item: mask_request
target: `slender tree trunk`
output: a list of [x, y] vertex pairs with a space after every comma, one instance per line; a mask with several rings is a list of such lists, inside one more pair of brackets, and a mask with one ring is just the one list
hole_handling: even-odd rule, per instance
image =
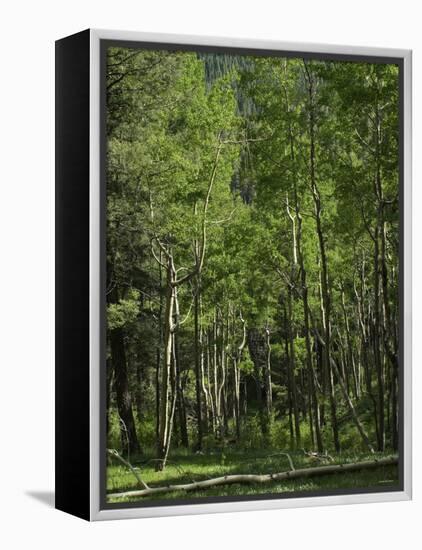
[[237, 359], [233, 357], [233, 407], [235, 426], [236, 434], [236, 438], [239, 442], [241, 433], [240, 432], [240, 374]]
[[203, 349], [207, 351], [204, 354], [206, 367], [206, 371], [207, 381], [206, 386], [204, 390], [204, 394], [208, 397], [207, 402], [208, 400], [209, 414], [208, 413], [211, 430], [213, 435], [215, 435], [216, 427], [216, 418], [215, 399], [214, 384], [213, 386], [215, 371], [213, 368], [210, 355], [210, 350], [209, 331], [205, 330], [203, 334]]
[[216, 436], [219, 429], [219, 424], [221, 419], [221, 415], [218, 386], [219, 382], [219, 361], [218, 350], [214, 350], [213, 332], [213, 330], [208, 327], [207, 332], [207, 371], [209, 371], [209, 393], [211, 397], [212, 409], [212, 427], [214, 436]]
[[269, 327], [268, 326], [265, 328], [266, 344], [267, 352], [266, 359], [265, 374], [266, 396], [266, 401], [267, 415], [271, 418], [272, 410], [272, 402], [273, 404], [272, 395], [272, 391], [271, 368], [271, 340]]
[[312, 354], [310, 334], [309, 311], [308, 296], [308, 292], [305, 269], [303, 265], [303, 260], [302, 253], [300, 253], [301, 271], [302, 295], [304, 318], [306, 353], [307, 370], [308, 374], [309, 398], [311, 404], [310, 415], [310, 419], [313, 412], [313, 423], [318, 452], [322, 453], [324, 451], [320, 424], [320, 416], [318, 398], [315, 380], [315, 373], [312, 360]]
[[208, 382], [205, 377], [205, 367], [204, 340], [204, 333], [202, 328], [200, 325], [199, 332], [200, 362], [200, 382], [201, 392], [204, 399], [200, 401], [203, 403], [202, 411], [203, 411], [202, 419], [203, 423], [203, 428], [202, 433], [205, 435], [209, 433], [210, 416], [212, 416], [211, 411], [211, 403], [212, 397], [208, 391]]
[[385, 350], [389, 363], [390, 390], [391, 406], [391, 411], [389, 416], [392, 446], [395, 450], [398, 448], [397, 397], [398, 361], [398, 343], [395, 332], [393, 327], [389, 297], [389, 291], [388, 274], [386, 254], [386, 224], [383, 218], [382, 222], [381, 241], [381, 271], [384, 325], [383, 329], [384, 345]]
[[[290, 107], [288, 94], [286, 85], [284, 89], [286, 104], [286, 110], [288, 118], [289, 141], [290, 147], [290, 156], [293, 178], [294, 209], [296, 216], [297, 224], [295, 224], [295, 218], [291, 215], [288, 201], [287, 204], [287, 213], [292, 223], [293, 241], [293, 257], [294, 263], [298, 262], [301, 276], [301, 294], [303, 306], [306, 349], [306, 357], [308, 381], [309, 419], [313, 445], [316, 438], [318, 452], [323, 452], [323, 446], [320, 425], [320, 413], [315, 381], [315, 373], [313, 368], [310, 332], [307, 276], [302, 249], [302, 219], [298, 197], [297, 175], [295, 167], [296, 161], [295, 146], [295, 142], [290, 115], [291, 111]], [[285, 72], [287, 77], [287, 63], [285, 66]], [[313, 428], [315, 429], [315, 437], [314, 439]]]
[[[240, 416], [241, 412], [240, 403], [241, 375], [239, 366], [242, 359], [243, 352], [246, 342], [246, 324], [240, 311], [239, 316], [242, 326], [242, 340], [235, 350], [233, 358], [234, 390], [234, 408], [235, 416], [236, 436], [237, 440], [240, 440], [241, 432], [241, 421]], [[235, 320], [233, 317], [233, 340], [235, 340]], [[268, 405], [268, 399], [267, 401], [267, 407]]]
[[160, 370], [162, 358], [161, 355], [161, 350], [163, 346], [163, 329], [162, 325], [163, 307], [162, 284], [162, 253], [160, 249], [159, 256], [158, 270], [159, 272], [159, 302], [158, 329], [158, 336], [157, 340], [158, 342], [156, 350], [156, 362], [155, 385], [155, 397], [156, 419], [156, 441], [158, 445], [160, 430], [160, 380], [161, 374]]
[[[318, 399], [315, 380], [316, 375], [313, 367], [311, 342], [310, 333], [309, 310], [307, 276], [302, 249], [302, 217], [300, 213], [296, 183], [295, 181], [294, 195], [295, 193], [295, 206], [297, 221], [297, 253], [301, 277], [301, 294], [303, 306], [304, 325], [306, 350], [306, 359], [308, 378], [310, 407], [309, 412], [310, 423], [313, 423], [318, 452], [323, 453], [323, 444], [320, 423], [320, 415]], [[291, 151], [292, 161], [294, 158], [293, 147]], [[291, 144], [293, 139], [291, 135]]]
[[296, 380], [295, 371], [296, 364], [293, 331], [293, 319], [292, 296], [292, 291], [290, 287], [288, 289], [288, 319], [286, 326], [289, 338], [289, 364], [291, 392], [293, 410], [295, 433], [296, 448], [301, 448], [301, 443], [300, 416], [299, 412]]
[[168, 261], [167, 274], [166, 299], [164, 317], [164, 358], [162, 370], [160, 406], [160, 423], [158, 447], [158, 457], [161, 461], [157, 463], [157, 469], [162, 471], [165, 467], [165, 461], [168, 450], [168, 446], [171, 424], [171, 412], [170, 408], [171, 404], [170, 400], [171, 396], [171, 374], [173, 346], [173, 323], [176, 289], [173, 285], [175, 275], [172, 263], [169, 257]]
[[[172, 357], [170, 377], [171, 388], [168, 425], [167, 439], [166, 439], [163, 458], [159, 464], [161, 469], [164, 469], [166, 464], [170, 448], [171, 441], [174, 424], [174, 419], [176, 406], [177, 396], [177, 366], [176, 341], [175, 334], [173, 334], [172, 343]], [[177, 304], [177, 289], [175, 289], [175, 301]], [[178, 310], [178, 307], [175, 309]]]
[[143, 369], [141, 363], [138, 358], [136, 366], [136, 391], [135, 396], [136, 410], [138, 422], [141, 422], [143, 415]]
[[377, 400], [373, 393], [372, 384], [372, 374], [369, 365], [369, 359], [368, 355], [370, 347], [370, 331], [363, 306], [365, 290], [365, 261], [363, 257], [362, 262], [362, 267], [360, 271], [360, 292], [355, 287], [355, 294], [357, 301], [358, 314], [361, 342], [361, 355], [363, 363], [365, 378], [365, 383], [366, 391], [373, 405], [373, 416], [377, 442], [379, 442], [379, 428]]
[[309, 126], [310, 148], [309, 156], [310, 166], [310, 183], [314, 205], [314, 209], [318, 239], [321, 264], [321, 285], [323, 314], [325, 322], [325, 342], [324, 351], [330, 404], [331, 424], [333, 435], [333, 441], [336, 452], [340, 452], [340, 445], [337, 421], [336, 403], [335, 396], [331, 365], [331, 325], [330, 321], [331, 307], [331, 299], [329, 289], [328, 267], [325, 246], [325, 241], [322, 227], [321, 212], [321, 200], [316, 178], [315, 120], [314, 91], [314, 83], [313, 78], [310, 73], [306, 61], [304, 61], [305, 70], [308, 81], [309, 113]]
[[380, 214], [378, 211], [378, 219], [375, 231], [374, 254], [374, 325], [373, 329], [374, 333], [374, 355], [376, 368], [377, 378], [378, 404], [378, 416], [379, 420], [378, 433], [378, 450], [382, 452], [385, 448], [385, 409], [384, 394], [385, 388], [383, 358], [381, 352], [381, 337], [380, 332], [381, 328], [380, 297], [379, 270], [380, 272], [379, 251], [379, 218]]
[[[159, 237], [155, 234], [151, 248], [151, 253], [158, 264], [166, 268], [166, 303], [164, 319], [164, 353], [160, 402], [158, 450], [158, 469], [164, 469], [169, 451], [177, 394], [176, 356], [174, 345], [174, 334], [180, 325], [179, 317], [178, 288], [185, 283], [193, 279], [199, 280], [204, 263], [207, 244], [207, 213], [214, 183], [216, 178], [219, 160], [223, 144], [220, 133], [218, 140], [218, 144], [216, 148], [214, 162], [211, 170], [206, 194], [203, 204], [201, 227], [201, 239], [194, 242], [195, 266], [187, 273], [178, 279], [174, 262], [174, 258], [170, 247], [162, 243]], [[195, 314], [196, 380], [198, 386], [200, 372], [199, 355], [198, 294], [195, 294]], [[202, 446], [201, 402], [196, 404], [198, 409], [198, 447]], [[154, 224], [154, 211], [152, 198], [150, 193], [150, 219]], [[155, 254], [154, 243], [158, 245], [160, 252], [160, 258]], [[197, 393], [200, 401], [200, 383]], [[171, 379], [175, 380], [171, 391]], [[197, 204], [195, 203], [195, 215], [197, 212]], [[165, 259], [165, 265], [162, 260], [163, 255]]]
[[[228, 357], [224, 351], [224, 346], [223, 344], [221, 355], [221, 377], [220, 382], [218, 388], [218, 399], [219, 419], [219, 424], [220, 436], [222, 439], [228, 430], [228, 417], [227, 413], [226, 390], [227, 368], [227, 361]], [[225, 335], [225, 339], [223, 335], [223, 341], [227, 342], [229, 338], [229, 327], [228, 314], [227, 316], [224, 331]], [[215, 342], [216, 340], [216, 325], [214, 325], [215, 329]]]
[[194, 342], [195, 364], [195, 379], [196, 401], [197, 431], [197, 437], [196, 448], [198, 451], [202, 450], [203, 429], [202, 420], [201, 385], [202, 374], [201, 371], [201, 362], [200, 324], [199, 318], [200, 310], [199, 298], [200, 288], [200, 282], [198, 279], [197, 284], [197, 288], [194, 300]]
[[346, 309], [344, 288], [341, 291], [341, 300], [345, 330], [346, 337], [347, 349], [348, 364], [352, 373], [353, 383], [353, 392], [355, 399], [358, 399], [360, 396], [356, 366], [353, 351], [353, 347], [351, 339], [351, 334], [348, 317]]
[[113, 364], [114, 378], [114, 385], [116, 393], [116, 399], [118, 412], [120, 419], [121, 442], [122, 446], [122, 455], [129, 456], [140, 452], [140, 447], [136, 431], [135, 423], [132, 406], [132, 401], [129, 386], [123, 331], [121, 328], [116, 328], [110, 331], [110, 342], [111, 356]]
[[106, 399], [106, 436], [108, 442], [108, 438], [110, 431], [110, 423], [111, 401], [111, 396], [113, 385], [113, 364], [111, 359], [107, 359], [106, 364], [106, 384], [107, 388]]
[[[289, 431], [290, 437], [290, 449], [294, 449], [295, 445], [294, 429], [293, 422], [293, 409], [292, 405], [291, 384], [290, 359], [290, 355], [289, 336], [287, 328], [287, 313], [285, 308], [284, 313], [285, 326], [284, 335], [285, 359], [286, 376], [287, 386], [288, 408]], [[281, 373], [281, 377], [283, 380], [283, 373]]]
[[262, 434], [264, 438], [268, 435], [268, 420], [266, 412], [265, 399], [264, 392], [263, 371], [265, 368], [265, 340], [259, 330], [256, 327], [247, 329], [247, 339], [250, 356], [254, 366], [254, 375], [256, 386], [257, 400]]
[[185, 448], [189, 448], [189, 439], [188, 434], [186, 413], [184, 392], [181, 375], [180, 369], [179, 356], [179, 346], [177, 334], [175, 334], [175, 348], [176, 370], [176, 374], [177, 378], [176, 382], [177, 400], [176, 404], [178, 413], [180, 432], [180, 439], [181, 443]]

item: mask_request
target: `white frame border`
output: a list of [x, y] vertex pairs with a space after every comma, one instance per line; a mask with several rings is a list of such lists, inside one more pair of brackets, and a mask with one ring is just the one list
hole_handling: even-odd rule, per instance
[[[412, 211], [412, 50], [304, 43], [297, 43], [262, 40], [121, 31], [90, 29], [90, 258], [90, 520], [99, 520], [154, 517], [227, 512], [262, 510], [330, 505], [411, 500], [412, 494], [412, 376], [411, 370], [412, 356], [412, 274], [411, 243]], [[404, 80], [403, 115], [404, 133], [403, 183], [404, 187], [403, 223], [404, 311], [403, 364], [404, 406], [403, 411], [404, 427], [403, 436], [404, 458], [404, 491], [293, 498], [148, 507], [136, 507], [116, 509], [100, 509], [100, 472], [99, 449], [100, 419], [100, 256], [100, 45], [101, 39], [114, 40], [246, 48], [365, 56], [395, 57], [403, 60]]]

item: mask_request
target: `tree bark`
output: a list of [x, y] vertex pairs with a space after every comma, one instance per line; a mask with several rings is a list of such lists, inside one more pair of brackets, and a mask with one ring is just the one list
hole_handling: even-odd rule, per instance
[[262, 434], [265, 438], [268, 434], [269, 429], [265, 403], [266, 399], [264, 393], [265, 385], [263, 379], [263, 372], [265, 368], [266, 358], [266, 349], [265, 339], [259, 329], [254, 327], [247, 329], [247, 340], [250, 357], [254, 365], [254, 375], [256, 386], [257, 399], [259, 414], [261, 429]]
[[291, 393], [293, 409], [293, 413], [295, 432], [295, 442], [296, 448], [301, 448], [301, 442], [300, 415], [299, 411], [296, 379], [295, 370], [296, 364], [294, 343], [293, 330], [293, 310], [292, 303], [293, 299], [292, 294], [292, 290], [289, 285], [288, 292], [288, 320], [286, 324], [286, 328], [288, 332], [289, 348], [289, 369], [290, 373], [289, 376], [291, 388]]
[[200, 280], [197, 276], [196, 287], [196, 291], [194, 301], [194, 343], [195, 365], [195, 379], [196, 401], [197, 431], [197, 435], [196, 450], [201, 451], [202, 447], [203, 432], [202, 415], [201, 383], [202, 379], [201, 358], [200, 356], [202, 352], [201, 348], [202, 346], [202, 342], [200, 342], [200, 322], [199, 318], [200, 312], [200, 295], [199, 297], [200, 289]]
[[381, 327], [381, 319], [380, 286], [379, 282], [380, 278], [379, 235], [380, 212], [378, 212], [378, 219], [375, 231], [374, 252], [374, 324], [373, 328], [374, 338], [374, 354], [377, 377], [378, 409], [378, 417], [379, 421], [378, 432], [378, 450], [382, 452], [385, 447], [385, 410], [384, 393], [385, 389], [383, 360], [381, 352], [381, 345], [382, 341], [380, 333]]
[[270, 417], [272, 413], [272, 402], [273, 404], [272, 395], [272, 390], [271, 367], [271, 344], [270, 329], [266, 325], [265, 330], [267, 353], [265, 371], [266, 398], [266, 402], [267, 414]]
[[184, 391], [180, 369], [179, 356], [179, 347], [177, 334], [175, 334], [176, 367], [176, 371], [177, 381], [176, 380], [177, 401], [176, 405], [178, 410], [179, 423], [180, 431], [180, 439], [181, 443], [185, 448], [189, 448], [189, 440], [188, 433], [186, 412]]
[[347, 351], [348, 365], [352, 373], [353, 385], [353, 393], [355, 398], [358, 399], [360, 396], [360, 390], [358, 380], [358, 376], [356, 370], [356, 366], [353, 352], [353, 348], [351, 340], [351, 336], [348, 317], [346, 309], [345, 298], [345, 293], [343, 287], [341, 290], [341, 302], [346, 335]]
[[113, 364], [114, 378], [114, 383], [118, 413], [120, 418], [120, 427], [122, 451], [123, 455], [128, 456], [141, 452], [136, 430], [132, 406], [132, 401], [129, 385], [123, 331], [120, 327], [111, 330], [109, 335], [111, 355]]
[[160, 462], [157, 462], [157, 470], [161, 470], [165, 468], [165, 462], [168, 451], [168, 447], [170, 439], [171, 423], [170, 399], [171, 397], [171, 374], [173, 346], [173, 323], [176, 287], [172, 285], [176, 276], [171, 256], [167, 259], [166, 288], [166, 299], [164, 317], [164, 357], [161, 376], [160, 417], [160, 424], [158, 446], [157, 452]]

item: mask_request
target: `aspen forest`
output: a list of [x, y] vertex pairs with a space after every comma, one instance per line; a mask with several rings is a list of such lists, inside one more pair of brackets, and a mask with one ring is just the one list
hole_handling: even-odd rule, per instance
[[274, 55], [115, 47], [106, 48], [105, 104], [106, 272], [106, 486], [107, 502], [142, 502], [153, 499], [251, 498], [265, 494], [302, 493], [395, 488], [398, 484], [398, 456], [400, 444], [399, 329], [399, 66], [382, 62], [344, 61]]

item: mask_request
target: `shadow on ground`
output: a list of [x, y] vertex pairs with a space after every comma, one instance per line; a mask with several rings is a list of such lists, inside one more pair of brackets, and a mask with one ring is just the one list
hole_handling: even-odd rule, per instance
[[26, 491], [26, 495], [34, 499], [51, 508], [54, 508], [55, 502], [55, 495], [54, 491]]

